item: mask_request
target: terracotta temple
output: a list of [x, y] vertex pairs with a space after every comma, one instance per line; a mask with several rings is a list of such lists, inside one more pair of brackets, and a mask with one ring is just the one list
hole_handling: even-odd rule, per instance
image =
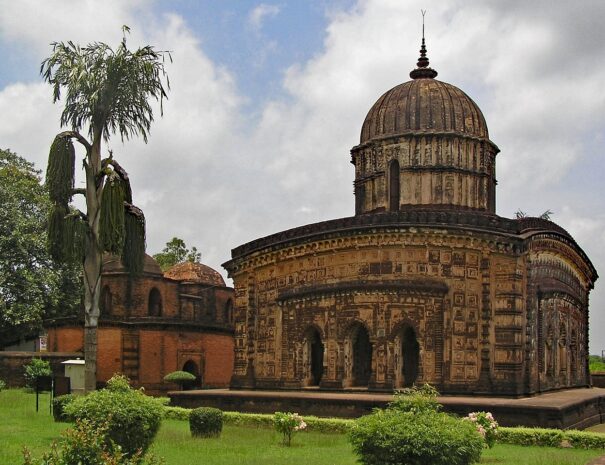
[[459, 88], [436, 79], [438, 72], [430, 68], [423, 39], [420, 59], [409, 80], [384, 93], [370, 109], [362, 125], [360, 143], [351, 149], [351, 162], [355, 168], [355, 216], [312, 224], [273, 234], [235, 248], [225, 267], [234, 281], [235, 362], [230, 387], [244, 389], [298, 389], [314, 387], [337, 390], [360, 389], [388, 391], [417, 383], [432, 383], [443, 394], [469, 393], [514, 396], [589, 384], [588, 361], [588, 302], [597, 274], [586, 254], [565, 230], [553, 222], [538, 218], [509, 219], [496, 215], [496, 144], [490, 140], [486, 121], [478, 105]]
[[[157, 394], [178, 388], [173, 384], [164, 382], [163, 377], [172, 371], [181, 370], [190, 372], [198, 378], [191, 387], [228, 387], [233, 366], [233, 288], [227, 287], [220, 273], [204, 264], [187, 262], [176, 265], [164, 273], [152, 257], [146, 255], [143, 273], [132, 278], [117, 257], [105, 256], [103, 264], [101, 306], [98, 335], [97, 381], [102, 384], [115, 373], [125, 373], [135, 386], [143, 386], [148, 392]], [[84, 343], [83, 316], [47, 321], [48, 349], [52, 352], [83, 352]]]

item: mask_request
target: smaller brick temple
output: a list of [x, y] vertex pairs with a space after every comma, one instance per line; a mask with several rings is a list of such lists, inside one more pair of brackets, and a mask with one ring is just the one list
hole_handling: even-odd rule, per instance
[[[189, 371], [197, 376], [195, 387], [227, 387], [233, 368], [233, 289], [226, 286], [222, 276], [215, 270], [200, 263], [186, 262], [176, 265], [163, 274], [155, 259], [146, 255], [143, 273], [131, 278], [117, 257], [106, 256], [103, 264], [101, 306], [98, 335], [97, 381], [102, 383], [118, 372], [126, 374], [136, 386], [143, 386], [150, 393], [163, 393], [176, 387], [162, 380], [165, 375], [176, 370]], [[46, 325], [48, 332], [48, 350], [54, 352], [83, 352], [84, 343], [83, 316], [48, 321]]]

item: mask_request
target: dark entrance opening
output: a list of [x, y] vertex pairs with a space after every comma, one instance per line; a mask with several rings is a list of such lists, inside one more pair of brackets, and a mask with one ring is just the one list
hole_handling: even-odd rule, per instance
[[359, 326], [353, 335], [353, 348], [352, 385], [355, 386], [366, 386], [368, 385], [371, 374], [372, 346], [370, 342], [368, 333], [365, 327]]
[[310, 336], [310, 365], [311, 385], [318, 386], [323, 375], [323, 369], [324, 346], [317, 330], [313, 330]]
[[408, 387], [413, 385], [418, 377], [419, 355], [419, 345], [413, 327], [408, 326], [403, 329], [402, 346], [403, 363], [402, 367], [403, 383], [404, 387]]
[[196, 376], [196, 380], [189, 383], [183, 384], [183, 390], [190, 390], [195, 389], [201, 387], [201, 382], [202, 382], [198, 366], [194, 361], [188, 360], [183, 366], [182, 370], [186, 372], [190, 373]]
[[400, 207], [400, 168], [398, 160], [394, 160], [390, 163], [389, 170], [389, 211], [398, 211]]

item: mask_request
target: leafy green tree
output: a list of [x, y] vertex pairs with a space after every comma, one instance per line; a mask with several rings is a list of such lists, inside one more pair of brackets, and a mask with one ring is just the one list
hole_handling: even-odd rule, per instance
[[184, 261], [195, 262], [199, 262], [201, 259], [201, 254], [195, 246], [190, 249], [188, 249], [185, 243], [181, 238], [173, 237], [170, 241], [166, 243], [166, 246], [161, 253], [153, 255], [153, 257], [158, 263], [161, 268], [164, 272], [173, 266]]
[[[85, 333], [85, 391], [94, 391], [96, 384], [97, 333], [102, 262], [102, 254], [106, 252], [121, 256], [123, 264], [134, 274], [142, 270], [145, 248], [145, 226], [143, 212], [133, 205], [129, 177], [110, 152], [108, 157], [102, 158], [102, 141], [108, 142], [112, 134], [118, 133], [122, 140], [141, 135], [146, 143], [153, 116], [150, 99], [160, 100], [160, 110], [169, 86], [164, 67], [165, 52], [157, 51], [149, 45], [132, 51], [127, 48], [126, 34], [129, 28], [123, 26], [124, 38], [115, 50], [105, 43], [95, 42], [83, 47], [70, 42], [53, 43], [52, 54], [41, 63], [41, 73], [45, 81], [53, 86], [53, 101], [57, 103], [63, 96], [65, 103], [59, 123], [72, 129], [59, 134], [52, 144], [49, 156], [46, 180], [53, 207], [49, 222], [49, 238], [53, 255], [64, 261], [75, 261], [83, 264]], [[85, 149], [83, 160], [86, 184], [85, 189], [74, 189], [75, 150], [73, 139]], [[68, 206], [76, 193], [85, 196], [86, 212], [76, 210]], [[83, 129], [88, 129], [88, 139], [79, 132]]]
[[36, 333], [42, 328], [42, 319], [49, 317], [76, 314], [79, 308], [81, 291], [80, 270], [72, 266], [54, 263], [48, 252], [46, 242], [46, 221], [50, 205], [47, 193], [40, 181], [40, 172], [36, 170], [33, 164], [9, 150], [0, 150], [0, 340], [5, 346], [22, 338]]

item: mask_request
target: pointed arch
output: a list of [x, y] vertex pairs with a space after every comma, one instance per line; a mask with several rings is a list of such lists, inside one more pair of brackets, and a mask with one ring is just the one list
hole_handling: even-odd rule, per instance
[[158, 317], [162, 316], [162, 299], [161, 294], [158, 289], [155, 287], [150, 290], [148, 301], [148, 315], [154, 317]]
[[105, 285], [102, 290], [101, 294], [100, 303], [100, 309], [102, 314], [107, 315], [111, 315], [113, 312], [113, 296], [109, 286]]
[[324, 373], [324, 359], [325, 347], [322, 341], [322, 334], [320, 329], [314, 325], [309, 325], [303, 333], [303, 352], [302, 356], [303, 362], [303, 384], [306, 386], [319, 386]]
[[368, 387], [372, 372], [372, 363], [373, 349], [369, 331], [365, 324], [356, 321], [350, 325], [344, 342], [345, 372], [345, 376], [344, 385], [348, 387]]

